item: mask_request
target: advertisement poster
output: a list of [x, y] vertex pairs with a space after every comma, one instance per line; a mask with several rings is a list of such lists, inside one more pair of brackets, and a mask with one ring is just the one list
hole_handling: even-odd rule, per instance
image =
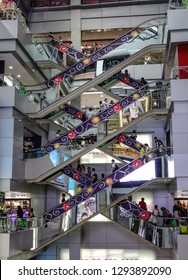
[[87, 219], [87, 218], [95, 213], [96, 213], [97, 210], [96, 203], [97, 205], [96, 201], [96, 197], [94, 196], [92, 197], [91, 197], [78, 205], [77, 208], [76, 223], [78, 223], [83, 220]]

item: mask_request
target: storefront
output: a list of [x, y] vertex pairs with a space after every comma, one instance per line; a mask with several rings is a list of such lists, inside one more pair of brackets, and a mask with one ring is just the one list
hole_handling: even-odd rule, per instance
[[6, 194], [5, 192], [5, 196], [4, 207], [5, 211], [12, 213], [16, 210], [19, 204], [22, 208], [24, 207], [28, 209], [30, 208], [31, 204], [31, 194], [29, 193], [11, 192], [7, 192]]

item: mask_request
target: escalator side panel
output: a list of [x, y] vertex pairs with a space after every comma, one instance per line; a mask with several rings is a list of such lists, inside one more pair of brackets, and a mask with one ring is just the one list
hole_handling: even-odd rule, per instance
[[86, 119], [86, 114], [82, 111], [73, 106], [68, 104], [65, 104], [61, 106], [60, 109], [64, 111], [74, 117], [80, 120], [85, 121]]
[[69, 166], [68, 166], [63, 168], [62, 167], [61, 172], [64, 174], [72, 178], [78, 182], [84, 186], [82, 187], [88, 187], [92, 185], [92, 181], [90, 177], [89, 179], [85, 174], [81, 173], [75, 169]]
[[140, 152], [140, 149], [145, 146], [143, 144], [124, 134], [119, 134], [117, 138], [119, 142], [124, 144], [137, 151]]
[[132, 213], [135, 217], [140, 218], [143, 220], [148, 221], [151, 215], [151, 213], [147, 211], [144, 210], [137, 205], [128, 200], [118, 203], [118, 205], [127, 210], [127, 211]]

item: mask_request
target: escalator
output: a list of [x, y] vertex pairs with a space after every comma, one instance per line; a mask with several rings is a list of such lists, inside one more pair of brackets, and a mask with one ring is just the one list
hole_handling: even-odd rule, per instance
[[106, 80], [129, 65], [134, 61], [140, 57], [147, 54], [149, 52], [156, 51], [160, 51], [158, 50], [164, 51], [165, 49], [165, 45], [159, 44], [155, 45], [153, 45], [146, 47], [129, 58], [115, 66], [98, 76], [94, 79], [84, 84], [80, 87], [64, 97], [61, 98], [48, 105], [48, 106], [41, 110], [36, 113], [30, 113], [27, 115], [31, 118], [42, 118], [53, 111], [56, 110], [65, 103], [72, 100], [79, 96], [84, 92], [96, 86], [105, 80]]
[[[51, 209], [47, 212], [42, 215], [35, 218], [33, 222], [40, 227], [47, 223], [51, 223], [65, 212], [69, 213], [73, 210], [79, 205], [93, 197], [102, 193], [106, 188], [107, 192], [111, 186], [122, 178], [141, 168], [147, 168], [147, 165], [151, 163], [155, 165], [155, 161], [158, 157], [156, 156], [157, 148], [148, 154], [151, 158], [150, 162], [143, 165], [143, 161], [140, 157], [132, 161], [132, 163], [126, 164], [113, 173], [101, 180], [94, 184], [87, 187], [82, 191], [78, 193], [64, 202], [58, 205]], [[52, 237], [42, 244], [35, 246], [37, 250], [58, 239], [72, 230], [81, 225], [86, 221], [101, 213], [105, 213], [106, 212], [117, 204], [126, 209], [130, 211], [134, 211], [134, 215], [146, 221], [150, 218], [150, 214], [136, 206], [130, 203], [126, 200], [128, 196], [146, 187], [158, 184], [162, 182], [169, 183], [174, 179], [172, 178], [168, 178], [168, 173], [162, 178], [158, 178], [148, 181], [136, 188], [126, 190], [125, 190], [124, 194], [119, 197], [111, 202], [106, 204], [99, 207], [95, 213], [90, 213], [86, 219], [87, 220], [81, 220], [77, 223], [75, 223], [75, 219], [70, 219], [69, 225], [65, 228], [58, 234], [52, 238]], [[164, 156], [160, 158], [168, 166], [168, 156]], [[170, 149], [165, 151], [170, 155]], [[32, 227], [37, 227], [33, 225]]]
[[[61, 172], [69, 177], [70, 177], [78, 182], [82, 187], [83, 188], [90, 187], [88, 186], [92, 185], [92, 179], [88, 177], [83, 173], [80, 172], [71, 166], [66, 166], [61, 169]], [[143, 147], [145, 146], [141, 143], [131, 138], [124, 134], [120, 134], [115, 140], [113, 140], [113, 143], [120, 143], [124, 144], [128, 147], [135, 151], [135, 158], [139, 157], [141, 147]], [[107, 148], [103, 147], [99, 149], [105, 153], [106, 153]], [[122, 162], [117, 155], [116, 159], [121, 161], [121, 165], [125, 164], [125, 163], [122, 159]], [[109, 142], [107, 146], [110, 144], [111, 146], [112, 144], [112, 142]], [[108, 154], [112, 157], [113, 155], [109, 152]], [[129, 160], [133, 160], [133, 157], [132, 159]]]
[[[140, 82], [130, 77], [125, 76], [120, 74], [123, 79], [125, 80], [124, 82], [128, 84], [134, 88], [138, 89], [138, 91], [132, 92], [134, 93], [122, 99], [118, 102], [114, 104], [110, 108], [112, 109], [107, 109], [102, 112], [99, 113], [92, 118], [79, 125], [73, 130], [66, 135], [59, 137], [62, 139], [56, 139], [50, 143], [46, 146], [44, 148], [47, 152], [52, 151], [53, 148], [54, 150], [54, 145], [59, 145], [67, 143], [66, 138], [68, 136], [67, 141], [72, 140], [79, 135], [85, 132], [95, 126], [104, 121], [110, 117], [114, 114], [118, 112], [122, 109], [128, 106], [135, 101], [136, 101], [144, 95], [146, 94], [145, 86]], [[83, 113], [75, 108], [73, 108], [67, 104], [63, 105], [64, 110], [74, 115], [77, 115], [77, 119], [84, 120], [86, 117]], [[60, 114], [62, 113], [59, 114], [59, 110], [57, 115], [62, 115]], [[64, 140], [62, 142], [62, 140], [64, 136]], [[70, 112], [73, 111], [73, 113]]]
[[[155, 218], [157, 222], [156, 224], [152, 224], [153, 215], [151, 212], [142, 210], [141, 208], [127, 199], [116, 204], [116, 206], [112, 207], [110, 211], [103, 212], [103, 215], [110, 220], [125, 229], [132, 232], [135, 235], [139, 236], [143, 240], [156, 247], [166, 249], [174, 249], [176, 246], [176, 235], [179, 231], [180, 220], [173, 217], [166, 219], [163, 217], [159, 217]], [[168, 226], [164, 225], [168, 220]]]
[[[119, 129], [100, 140], [98, 142], [91, 145], [82, 150], [78, 150], [77, 153], [75, 153], [73, 157], [70, 157], [64, 161], [63, 161], [57, 166], [53, 167], [52, 162], [51, 164], [46, 170], [42, 170], [43, 173], [38, 173], [41, 168], [39, 169], [38, 170], [39, 166], [44, 166], [46, 161], [50, 161], [49, 156], [47, 155], [42, 158], [35, 159], [29, 159], [25, 162], [27, 163], [27, 161], [31, 161], [32, 169], [29, 174], [31, 176], [27, 178], [27, 182], [33, 183], [35, 182], [39, 182], [51, 179], [52, 178], [57, 177], [61, 175], [61, 169], [66, 166], [81, 158], [81, 157], [95, 148], [96, 148], [112, 138], [123, 132], [130, 127], [133, 126], [142, 120], [150, 116], [162, 115], [164, 118], [167, 114], [167, 110], [162, 109], [158, 109], [156, 110], [152, 110], [147, 112], [136, 119], [136, 120], [132, 121], [124, 127], [119, 128]], [[38, 174], [37, 178], [33, 177], [32, 170], [34, 174]], [[38, 165], [36, 161], [38, 161], [39, 165]], [[36, 170], [33, 169], [36, 168]]]
[[[58, 149], [58, 150], [63, 148], [63, 152], [66, 154], [70, 154], [66, 147], [67, 143], [74, 140], [85, 132], [89, 129], [101, 123], [112, 115], [117, 113], [125, 107], [137, 100], [144, 94], [144, 96], [148, 95], [149, 97], [150, 92], [146, 93], [146, 91], [141, 88], [132, 94], [113, 105], [106, 110], [96, 115], [75, 128], [67, 133], [57, 138], [53, 141], [46, 145], [41, 148], [31, 152], [31, 154], [28, 152], [29, 157], [37, 157], [41, 164], [45, 165], [44, 161], [49, 160], [48, 154]], [[46, 180], [52, 176], [57, 176], [60, 171], [62, 167], [66, 166], [74, 161], [78, 159], [85, 154], [97, 147], [99, 147], [104, 143], [123, 132], [127, 129], [133, 125], [146, 118], [155, 114], [161, 115], [164, 118], [167, 113], [167, 109], [160, 109], [152, 110], [151, 106], [151, 110], [147, 112], [142, 114], [137, 120], [132, 121], [101, 139], [96, 143], [94, 143], [83, 149], [78, 151], [77, 153], [75, 152], [74, 156], [65, 161], [61, 160], [60, 164], [54, 168], [52, 164], [49, 166], [51, 170], [42, 170], [46, 172], [36, 177], [31, 174], [31, 178], [36, 178], [28, 181], [32, 182], [38, 182], [44, 180]], [[41, 156], [45, 156], [45, 157], [43, 162]]]
[[[82, 202], [91, 195], [95, 195], [100, 191], [110, 186], [115, 182], [129, 173], [142, 166], [143, 164], [142, 160], [139, 158], [132, 161], [131, 163], [123, 165], [120, 169], [113, 174], [101, 181], [94, 185], [90, 185], [88, 188], [77, 195], [71, 198], [64, 203], [44, 214], [41, 218], [45, 223], [49, 222], [55, 218], [71, 209]], [[139, 90], [134, 92], [134, 93], [114, 105], [110, 109], [111, 112], [103, 112], [94, 117], [102, 118], [92, 123], [93, 119], [87, 121], [67, 134], [57, 140], [58, 139], [43, 148], [47, 154], [60, 146], [65, 144], [69, 141], [75, 138], [83, 133], [83, 127], [85, 129], [84, 131], [101, 122], [113, 114], [119, 111], [123, 108], [142, 97], [142, 92], [146, 93], [140, 87]], [[52, 176], [57, 176], [61, 172], [61, 168], [66, 166], [82, 156], [82, 155], [96, 147], [104, 143], [138, 122], [151, 115], [156, 114], [163, 114], [167, 112], [163, 110], [152, 110], [147, 112], [141, 116], [136, 120], [130, 123], [125, 127], [121, 128], [102, 139], [98, 142], [78, 153], [73, 157], [55, 167], [39, 176], [35, 179], [29, 182], [39, 182], [43, 180], [48, 180], [52, 178]], [[55, 108], [59, 108], [61, 104], [63, 104], [79, 95], [86, 90], [84, 88], [89, 88], [99, 84], [101, 82], [121, 70], [127, 63], [129, 64], [131, 62], [126, 61], [126, 63], [123, 62], [109, 70], [105, 73], [99, 76], [92, 81], [83, 86], [77, 90], [73, 91], [70, 95], [72, 96], [66, 96], [50, 105], [47, 109], [42, 110], [42, 115], [45, 116], [47, 111], [49, 111]], [[142, 55], [152, 49], [155, 50], [159, 48], [159, 45], [147, 47], [141, 51]], [[41, 116], [38, 112], [33, 118]], [[160, 49], [164, 47], [163, 45], [160, 45]], [[134, 56], [138, 57], [138, 53]], [[134, 58], [132, 56], [129, 61]], [[51, 86], [50, 82], [47, 86]], [[81, 131], [78, 129], [82, 129]]]
[[[165, 45], [161, 44], [160, 39], [157, 44], [149, 46], [150, 47], [143, 46], [141, 50], [137, 50], [137, 52], [124, 61], [115, 66], [111, 68], [107, 71], [98, 76], [93, 80], [86, 83], [78, 89], [74, 90], [69, 94], [57, 100], [56, 100], [47, 107], [38, 112], [33, 114], [29, 114], [29, 117], [34, 118], [41, 118], [45, 116], [52, 111], [55, 110], [63, 104], [75, 98], [85, 91], [91, 88], [96, 86], [105, 80], [116, 74], [131, 63], [137, 58], [146, 54], [149, 52], [159, 51], [164, 51]], [[160, 19], [154, 19], [152, 23], [146, 22], [144, 22], [143, 27], [136, 27], [125, 35], [124, 35], [105, 47], [97, 51], [90, 56], [80, 61], [76, 64], [60, 74], [47, 81], [48, 87], [53, 87], [58, 85], [62, 80], [67, 79], [71, 77], [86, 67], [100, 58], [107, 53], [111, 52], [112, 50], [125, 43], [132, 41], [132, 39], [138, 35], [138, 29], [140, 28], [140, 33], [145, 25], [145, 29], [147, 29], [149, 25], [153, 24], [154, 20], [156, 24], [163, 24], [165, 19], [164, 18]], [[32, 90], [32, 88], [29, 89]]]

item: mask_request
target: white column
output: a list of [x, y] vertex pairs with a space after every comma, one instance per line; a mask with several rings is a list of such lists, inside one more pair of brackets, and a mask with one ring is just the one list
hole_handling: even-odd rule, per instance
[[[75, 9], [77, 10], [71, 10], [71, 40], [73, 44], [74, 48], [80, 51], [81, 49], [81, 10]], [[81, 3], [81, 1], [79, 0], [71, 0], [71, 5], [80, 5]]]

